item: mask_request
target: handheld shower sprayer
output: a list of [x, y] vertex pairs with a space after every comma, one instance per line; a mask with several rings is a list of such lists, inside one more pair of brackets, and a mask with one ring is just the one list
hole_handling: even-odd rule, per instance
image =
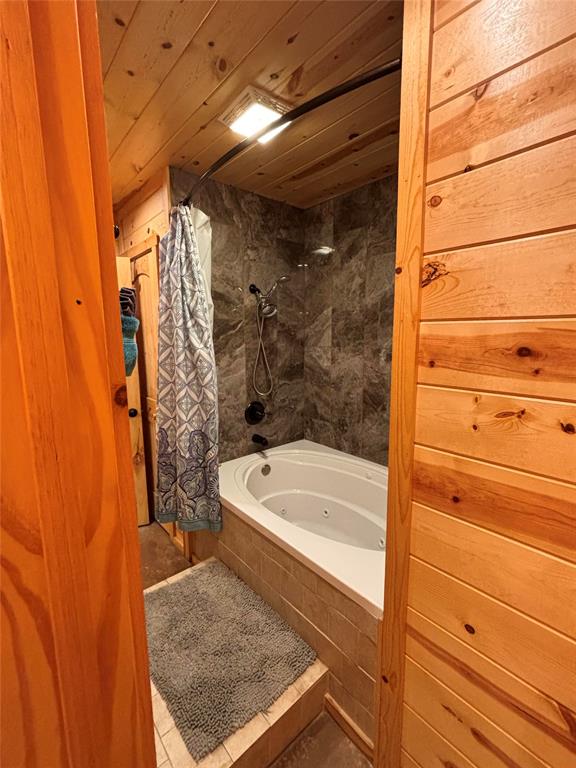
[[[263, 332], [265, 319], [273, 317], [277, 314], [278, 306], [270, 299], [281, 283], [291, 280], [289, 275], [282, 275], [277, 279], [269, 290], [264, 293], [253, 283], [249, 285], [249, 291], [256, 297], [256, 321], [258, 332], [258, 345], [256, 358], [253, 370], [252, 382], [254, 391], [260, 396], [269, 396], [273, 389], [273, 380], [263, 340]], [[266, 390], [259, 390], [256, 380], [259, 361], [262, 356], [265, 374]]]

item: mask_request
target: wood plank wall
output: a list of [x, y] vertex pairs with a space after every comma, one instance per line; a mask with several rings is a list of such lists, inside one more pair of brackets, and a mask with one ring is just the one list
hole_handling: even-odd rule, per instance
[[[418, 337], [415, 424], [405, 415], [391, 441], [412, 440], [410, 479], [411, 515], [406, 518], [392, 483], [389, 547], [409, 545], [409, 564], [396, 554], [388, 569], [383, 644], [381, 734], [378, 766], [481, 768], [565, 768], [576, 763], [576, 337], [576, 2], [519, 0], [438, 0], [426, 27], [427, 0], [406, 0], [405, 61], [418, 23], [421, 49], [429, 54], [421, 239], [414, 247], [422, 253], [419, 325], [407, 342]], [[401, 226], [403, 196], [418, 177], [418, 168], [410, 168], [401, 148], [398, 264], [410, 239]], [[405, 385], [403, 395], [396, 392], [393, 408], [411, 401], [410, 357], [395, 351], [396, 378]], [[402, 714], [401, 739], [396, 739], [388, 724]], [[385, 633], [395, 621], [406, 628], [403, 638]], [[413, 214], [420, 216], [418, 196], [412, 189]], [[403, 108], [409, 85], [403, 81]]]

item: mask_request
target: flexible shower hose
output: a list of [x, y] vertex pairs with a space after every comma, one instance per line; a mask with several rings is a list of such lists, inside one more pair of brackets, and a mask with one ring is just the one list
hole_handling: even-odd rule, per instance
[[[259, 305], [256, 310], [256, 321], [258, 329], [258, 349], [253, 369], [252, 382], [254, 391], [260, 396], [265, 397], [271, 394], [273, 387], [273, 381], [270, 367], [268, 361], [263, 339], [263, 330], [265, 322], [265, 318], [260, 311]], [[260, 357], [262, 357], [266, 379], [269, 385], [265, 391], [259, 389], [256, 381], [257, 373]]]

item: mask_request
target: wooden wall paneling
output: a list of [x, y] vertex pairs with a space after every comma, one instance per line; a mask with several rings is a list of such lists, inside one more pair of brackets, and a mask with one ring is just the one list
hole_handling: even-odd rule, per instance
[[576, 565], [500, 535], [415, 503], [412, 508], [412, 530], [411, 551], [414, 556], [499, 600], [571, 637], [576, 636], [576, 611], [565, 610], [566, 605], [576, 604]]
[[576, 320], [553, 320], [543, 319], [512, 322], [460, 322], [422, 323], [420, 330], [419, 361], [419, 383], [462, 388], [472, 388], [548, 398], [576, 399]]
[[107, 0], [107, 2], [98, 2], [97, 7], [102, 73], [105, 76], [112, 62], [138, 4], [139, 0]]
[[575, 641], [484, 593], [411, 556], [409, 588], [409, 606], [413, 609], [509, 671], [544, 692], [557, 702], [572, 711], [576, 709], [576, 689], [566, 682], [574, 679], [576, 668], [576, 645]]
[[476, 710], [415, 661], [408, 657], [406, 671], [406, 704], [477, 766], [484, 768], [502, 768], [503, 764], [513, 765], [517, 768], [548, 768], [548, 763], [539, 759], [520, 742], [510, 737], [499, 725]]
[[550, 765], [567, 766], [573, 762], [576, 751], [576, 738], [572, 726], [574, 713], [538, 689], [533, 687], [426, 618], [409, 608], [408, 615], [407, 654], [459, 696], [509, 733], [512, 737]]
[[[78, 46], [78, 14], [90, 11], [95, 22], [95, 5], [76, 11], [74, 4], [29, 4], [41, 119], [44, 133], [51, 138], [50, 152], [46, 154], [46, 171], [52, 191], [52, 220], [55, 239], [63, 323], [67, 328], [68, 369], [71, 384], [69, 406], [74, 414], [86, 413], [89, 417], [75, 422], [84, 450], [74, 461], [75, 471], [86, 479], [81, 499], [92, 614], [99, 630], [100, 698], [107, 740], [104, 753], [111, 764], [144, 760], [152, 743], [150, 732], [139, 737], [139, 733], [151, 725], [149, 693], [141, 687], [142, 660], [133, 657], [142, 644], [133, 632], [144, 632], [127, 600], [129, 594], [142, 603], [141, 595], [129, 587], [130, 580], [139, 578], [139, 572], [130, 572], [127, 566], [135, 560], [126, 550], [139, 547], [134, 531], [128, 540], [123, 529], [122, 514], [134, 526], [135, 516], [133, 495], [126, 500], [129, 506], [122, 510], [119, 484], [126, 478], [118, 457], [111, 395], [123, 397], [112, 390], [109, 368], [105, 309], [102, 298], [99, 306], [91, 307], [90, 295], [100, 297], [102, 290], [102, 273], [94, 196], [103, 194], [110, 209], [111, 205], [107, 175], [100, 179], [101, 191], [92, 175], [92, 162], [104, 162], [104, 156], [93, 158], [89, 136], [105, 126], [88, 126], [85, 101], [86, 88], [100, 70], [95, 42], [91, 52]], [[129, 712], [131, 721], [143, 718], [128, 740], [115, 721], [116, 713], [124, 719]], [[102, 420], [112, 429], [101, 442], [93, 439]], [[114, 322], [118, 323], [117, 302], [106, 307], [106, 312], [114, 311]], [[119, 666], [112, 674], [109, 659], [116, 659]], [[77, 199], [89, 200], [93, 207], [78, 205]], [[54, 66], [54, 47], [59, 51], [59, 65]], [[109, 262], [108, 278], [113, 274], [114, 262]], [[102, 109], [101, 103], [92, 102], [91, 109]], [[70, 217], [70, 207], [75, 205], [76, 217]], [[77, 259], [78, 248], [82, 247], [83, 259]], [[110, 246], [106, 254], [113, 259]]]
[[435, 31], [441, 26], [445, 24], [464, 11], [470, 6], [481, 0], [434, 0], [434, 7], [433, 26]]
[[576, 314], [576, 269], [574, 265], [576, 249], [576, 230], [543, 235], [459, 250], [442, 252], [423, 259], [422, 320], [453, 319], [508, 318], [548, 316], [562, 317]]
[[207, 15], [215, 5], [214, 0], [194, 0], [194, 2], [160, 4], [153, 2], [141, 2], [136, 9], [127, 28], [105, 77], [106, 107], [109, 150], [112, 155], [142, 112], [146, 105], [188, 46]]
[[576, 443], [576, 434], [573, 427], [576, 423], [576, 404], [540, 399], [534, 399], [472, 391], [440, 388], [420, 385], [418, 389], [416, 426], [416, 441], [421, 444], [442, 449], [567, 481], [576, 481], [576, 464], [572, 459]]
[[[128, 572], [129, 550], [137, 551], [136, 531], [129, 545], [123, 535], [121, 517], [134, 515], [134, 508], [121, 509], [119, 486], [125, 470], [117, 450], [100, 265], [91, 152], [97, 148], [89, 138], [85, 99], [86, 72], [95, 51], [79, 46], [78, 16], [84, 12], [73, 3], [45, 4], [20, 2], [2, 5], [3, 101], [1, 175], [3, 240], [11, 320], [3, 329], [16, 353], [5, 371], [15, 403], [12, 407], [23, 416], [17, 438], [28, 455], [16, 454], [22, 461], [2, 484], [10, 515], [3, 504], [3, 568], [12, 588], [3, 589], [3, 621], [10, 622], [10, 655], [3, 665], [3, 712], [8, 712], [10, 729], [3, 734], [2, 764], [40, 766], [52, 757], [55, 765], [154, 766], [152, 730], [146, 732], [144, 711], [150, 712], [150, 690], [139, 689], [139, 680], [148, 675], [137, 654], [145, 648], [145, 631], [131, 602], [131, 584], [139, 575]], [[36, 569], [20, 571], [31, 563], [22, 546], [36, 557]], [[41, 558], [44, 586], [36, 581]], [[27, 131], [13, 130], [16, 124], [26, 125]], [[122, 355], [119, 346], [109, 354]], [[25, 677], [34, 670], [40, 678]]]
[[400, 765], [401, 768], [419, 768], [418, 764], [409, 756], [407, 752], [403, 749], [401, 752]]
[[413, 496], [415, 501], [482, 527], [566, 559], [576, 563], [576, 486], [433, 449], [415, 445], [414, 457]]
[[403, 744], [411, 745], [405, 748], [406, 753], [412, 756], [419, 768], [436, 768], [440, 765], [452, 768], [478, 768], [459, 751], [408, 706], [404, 704], [404, 712], [402, 724], [402, 736]]
[[401, 757], [401, 745], [404, 739], [403, 709], [405, 655], [405, 627], [408, 592], [411, 515], [411, 497], [417, 373], [417, 356], [420, 290], [420, 269], [422, 253], [429, 61], [431, 41], [432, 3], [407, 0], [404, 5], [403, 62], [404, 73], [401, 90], [396, 274], [393, 339], [394, 358], [392, 366], [390, 444], [384, 612], [379, 649], [379, 706], [375, 764], [379, 767], [399, 765]]
[[129, 245], [134, 245], [140, 243], [147, 238], [142, 238], [138, 240], [135, 234], [138, 230], [156, 217], [164, 212], [163, 190], [160, 185], [156, 190], [139, 205], [120, 216], [122, 234], [125, 240], [129, 238], [134, 241]]
[[576, 39], [572, 39], [488, 81], [482, 86], [469, 91], [430, 112], [429, 143], [427, 172], [428, 182], [469, 169], [569, 133], [576, 129], [576, 118], [573, 107], [576, 91], [574, 84], [576, 77]]
[[[425, 250], [429, 252], [488, 241], [516, 237], [561, 228], [567, 228], [574, 224], [573, 202], [576, 195], [576, 173], [574, 161], [576, 154], [576, 136], [571, 136], [477, 169], [465, 174], [428, 185], [426, 194]], [[499, 184], [493, 184], [496, 177]]]
[[144, 184], [131, 194], [114, 205], [114, 211], [117, 221], [125, 221], [134, 210], [146, 205], [148, 199], [154, 195], [157, 190], [165, 187], [169, 182], [169, 168], [163, 167], [152, 176], [148, 178]]
[[576, 33], [576, 5], [570, 0], [558, 0], [545, 4], [546, 13], [540, 0], [483, 0], [468, 8], [435, 32], [431, 71], [430, 104], [432, 108], [444, 101], [476, 86], [514, 66], [567, 39]]
[[448, 15], [436, 18], [432, 57], [424, 244], [417, 408], [412, 483], [411, 554], [409, 581], [406, 693], [402, 748], [421, 767], [444, 765], [565, 767], [576, 760], [574, 724], [576, 664], [575, 562], [576, 470], [573, 441], [576, 412], [573, 349], [574, 316], [576, 176], [574, 172], [576, 105], [571, 92], [576, 11], [574, 4], [483, 0], [473, 3], [437, 3]]

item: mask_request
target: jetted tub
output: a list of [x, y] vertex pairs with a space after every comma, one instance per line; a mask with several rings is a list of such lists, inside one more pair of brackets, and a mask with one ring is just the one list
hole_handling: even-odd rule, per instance
[[388, 468], [306, 440], [301, 440], [227, 462], [220, 467], [220, 491], [223, 503], [243, 519], [377, 616], [381, 616], [383, 605], [386, 513]]

